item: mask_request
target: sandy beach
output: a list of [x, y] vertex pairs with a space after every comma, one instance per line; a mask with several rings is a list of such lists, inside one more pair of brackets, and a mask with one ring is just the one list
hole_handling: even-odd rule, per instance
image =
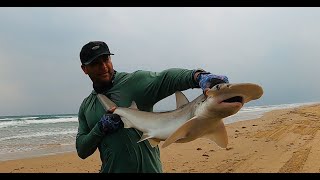
[[[242, 121], [226, 125], [229, 138], [229, 144], [227, 148], [223, 149], [206, 139], [198, 139], [188, 143], [171, 145], [164, 149], [161, 149], [161, 157], [163, 164], [163, 169], [165, 173], [234, 173], [299, 173], [303, 172], [308, 173], [315, 173], [320, 172], [320, 104], [289, 109], [272, 111], [267, 113], [262, 117], [258, 119]], [[100, 165], [99, 154], [97, 152], [85, 160], [80, 159], [75, 152], [23, 159], [4, 161], [0, 162], [0, 172], [5, 173], [20, 173], [24, 172], [31, 173], [49, 173], [56, 172], [61, 173], [65, 172], [72, 173], [95, 173], [99, 171]]]

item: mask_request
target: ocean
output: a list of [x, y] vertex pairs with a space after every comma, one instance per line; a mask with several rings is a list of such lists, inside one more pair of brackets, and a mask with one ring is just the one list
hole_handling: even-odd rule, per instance
[[[10, 160], [15, 159], [33, 157], [44, 155], [55, 154], [75, 151], [75, 140], [77, 132], [78, 121], [77, 120], [77, 114], [63, 114], [57, 115], [40, 115], [18, 116], [0, 116], [0, 161]], [[307, 105], [318, 104], [317, 102], [311, 102], [309, 103], [302, 103], [286, 104], [262, 106], [256, 106], [244, 107], [236, 114], [224, 119], [225, 124], [258, 118], [262, 116], [266, 112], [273, 110], [291, 108]]]

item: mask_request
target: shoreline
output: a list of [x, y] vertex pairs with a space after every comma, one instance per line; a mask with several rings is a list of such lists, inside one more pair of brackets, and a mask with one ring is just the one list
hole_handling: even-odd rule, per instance
[[0, 163], [5, 161], [16, 160], [25, 159], [34, 158], [52, 155], [64, 154], [65, 153], [76, 152], [75, 145], [61, 145], [59, 146], [47, 148], [24, 152], [15, 152], [3, 154], [0, 154]]
[[[198, 139], [189, 143], [173, 144], [164, 149], [160, 148], [164, 173], [206, 172], [204, 173], [226, 172], [320, 172], [320, 134], [319, 130], [320, 124], [320, 104], [315, 104], [266, 112], [261, 118], [240, 121], [226, 124], [229, 140], [229, 144], [226, 149], [222, 149], [205, 139]], [[0, 172], [11, 172], [15, 173], [24, 172], [48, 172], [95, 173], [99, 172], [100, 166], [99, 152], [97, 151], [91, 156], [84, 160], [79, 158], [74, 150], [70, 152], [60, 152], [52, 154], [11, 160], [0, 161]]]

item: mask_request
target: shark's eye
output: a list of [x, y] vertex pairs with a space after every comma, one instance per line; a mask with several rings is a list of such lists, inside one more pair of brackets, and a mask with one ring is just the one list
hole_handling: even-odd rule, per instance
[[216, 87], [217, 90], [220, 90], [220, 84], [217, 84]]

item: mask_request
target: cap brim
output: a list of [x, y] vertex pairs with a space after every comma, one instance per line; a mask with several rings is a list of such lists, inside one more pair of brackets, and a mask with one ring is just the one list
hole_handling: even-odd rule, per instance
[[103, 53], [99, 54], [90, 59], [88, 62], [82, 64], [86, 65], [90, 64], [92, 62], [97, 58], [102, 55], [115, 55], [111, 53]]

